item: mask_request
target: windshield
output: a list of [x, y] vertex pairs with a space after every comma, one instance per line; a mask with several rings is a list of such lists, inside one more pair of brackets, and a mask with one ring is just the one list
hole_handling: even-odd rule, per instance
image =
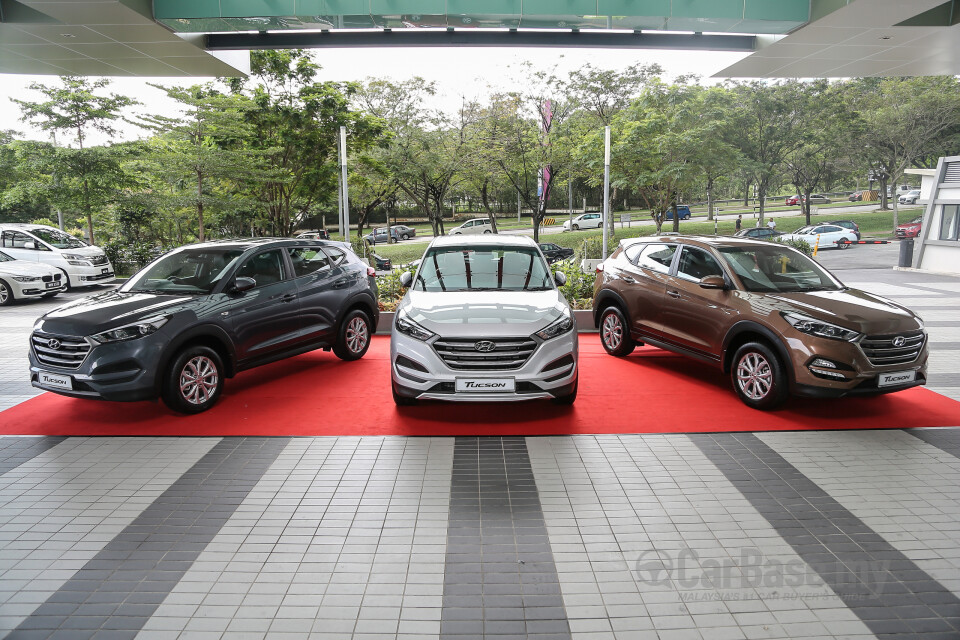
[[815, 262], [801, 253], [785, 247], [763, 245], [746, 247], [723, 247], [719, 249], [726, 262], [739, 278], [747, 291], [760, 292], [789, 292], [823, 290], [839, 290], [845, 288]]
[[552, 277], [539, 252], [535, 248], [492, 246], [477, 247], [441, 247], [430, 249], [423, 258], [414, 288], [424, 291], [514, 291], [547, 290], [554, 288]]
[[794, 234], [800, 235], [809, 234], [813, 231], [814, 227], [810, 226], [804, 226], [794, 231]]
[[48, 244], [58, 249], [71, 249], [85, 247], [86, 243], [65, 233], [58, 230], [39, 228], [29, 229], [29, 233], [39, 238]]
[[209, 294], [221, 279], [237, 261], [244, 251], [237, 249], [211, 248], [182, 249], [163, 256], [133, 276], [120, 290], [126, 292], [150, 292], [194, 295]]

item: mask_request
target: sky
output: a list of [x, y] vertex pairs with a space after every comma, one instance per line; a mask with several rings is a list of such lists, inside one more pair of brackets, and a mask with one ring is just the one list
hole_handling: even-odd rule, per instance
[[[321, 67], [318, 80], [361, 81], [369, 77], [384, 77], [397, 81], [417, 76], [435, 82], [438, 90], [430, 106], [453, 112], [464, 99], [481, 99], [493, 92], [521, 89], [523, 85], [520, 64], [530, 62], [536, 69], [553, 70], [564, 75], [588, 63], [597, 68], [621, 69], [634, 64], [659, 64], [664, 68], [667, 81], [683, 74], [700, 74], [704, 83], [717, 82], [709, 77], [749, 54], [744, 52], [682, 51], [623, 49], [469, 48], [318, 49], [313, 54]], [[54, 76], [7, 75], [2, 77], [3, 93], [0, 97], [0, 130], [12, 129], [31, 139], [50, 139], [48, 134], [20, 120], [20, 107], [6, 98], [40, 101], [43, 95], [28, 88], [34, 82], [56, 86], [58, 79]], [[188, 86], [209, 81], [213, 78], [113, 78], [107, 90], [132, 97], [142, 103], [134, 111], [176, 116], [176, 104], [147, 83]], [[120, 124], [117, 141], [145, 137], [147, 133], [132, 125]], [[108, 141], [99, 136], [91, 136], [88, 143], [101, 144]]]

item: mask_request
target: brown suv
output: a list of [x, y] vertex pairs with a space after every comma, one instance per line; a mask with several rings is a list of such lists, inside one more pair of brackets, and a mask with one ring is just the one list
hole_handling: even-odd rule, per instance
[[789, 394], [812, 397], [883, 394], [925, 384], [928, 349], [923, 323], [913, 312], [884, 298], [846, 287], [812, 259], [787, 246], [742, 238], [666, 236], [625, 240], [598, 269], [593, 308], [604, 348], [613, 356], [626, 356], [639, 344], [646, 343], [702, 360], [730, 373], [734, 388], [745, 404], [758, 409], [771, 409], [782, 403]]

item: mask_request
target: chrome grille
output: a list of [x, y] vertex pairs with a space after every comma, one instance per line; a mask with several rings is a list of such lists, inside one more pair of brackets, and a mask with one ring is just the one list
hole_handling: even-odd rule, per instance
[[[82, 338], [71, 336], [64, 336], [34, 333], [31, 340], [35, 355], [40, 362], [47, 365], [63, 368], [74, 369], [79, 368], [92, 346]], [[59, 343], [59, 348], [51, 348], [50, 343], [55, 340]]]
[[107, 256], [103, 255], [95, 256], [89, 258], [92, 265], [97, 266], [106, 265], [108, 262]]
[[[923, 331], [912, 331], [903, 333], [868, 336], [860, 341], [860, 347], [873, 365], [880, 366], [902, 364], [914, 361], [919, 355], [924, 343], [925, 335]], [[895, 346], [894, 341], [901, 336], [905, 342], [900, 346]]]
[[[479, 338], [467, 339], [440, 339], [433, 343], [434, 349], [447, 366], [459, 370], [486, 371], [513, 369], [521, 367], [529, 358], [538, 344], [530, 338], [499, 338], [495, 339]], [[495, 346], [489, 351], [479, 351], [475, 345], [479, 342], [491, 342]]]

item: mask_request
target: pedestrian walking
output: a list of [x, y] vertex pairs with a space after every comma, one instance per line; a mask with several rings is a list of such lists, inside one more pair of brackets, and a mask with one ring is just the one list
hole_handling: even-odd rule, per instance
[[735, 224], [735, 231], [738, 232], [741, 230], [742, 226], [742, 214], [737, 217]]

